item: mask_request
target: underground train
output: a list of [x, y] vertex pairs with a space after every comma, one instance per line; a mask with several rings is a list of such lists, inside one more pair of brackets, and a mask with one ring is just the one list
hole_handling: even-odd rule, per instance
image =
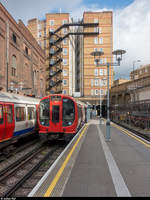
[[81, 102], [77, 101], [73, 98], [69, 96], [61, 94], [52, 94], [50, 95], [45, 97], [40, 100], [39, 107], [38, 126], [39, 124], [39, 135], [44, 138], [49, 139], [56, 139], [61, 138], [65, 140], [65, 141], [69, 141], [77, 132], [83, 125], [87, 120], [87, 105]]
[[23, 96], [16, 94], [12, 93], [0, 92], [0, 152], [2, 152], [4, 147], [9, 146], [7, 145], [12, 144], [17, 141], [18, 141], [19, 138], [26, 136], [33, 133], [38, 129], [37, 122], [37, 109], [40, 100], [34, 98]]

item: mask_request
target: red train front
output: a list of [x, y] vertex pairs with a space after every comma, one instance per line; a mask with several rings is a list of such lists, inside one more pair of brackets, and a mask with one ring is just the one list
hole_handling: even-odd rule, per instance
[[60, 94], [56, 94], [54, 95], [50, 95], [41, 99], [39, 109], [39, 117], [38, 121], [39, 125], [39, 132], [40, 136], [46, 136], [47, 140], [49, 138], [65, 138], [67, 141], [71, 137], [76, 133], [78, 128], [81, 124], [81, 116], [77, 113], [81, 113], [81, 107], [77, 105], [73, 98], [65, 95]]

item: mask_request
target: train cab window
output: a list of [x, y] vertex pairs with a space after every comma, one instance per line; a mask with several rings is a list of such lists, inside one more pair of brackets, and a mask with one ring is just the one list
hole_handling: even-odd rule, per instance
[[3, 114], [3, 107], [4, 106], [0, 105], [0, 124], [3, 124], [4, 117]]
[[28, 114], [28, 120], [32, 120], [35, 119], [35, 111], [34, 107], [29, 107], [27, 108]]
[[13, 114], [12, 105], [7, 105], [7, 119], [8, 123], [12, 123], [13, 121]]
[[16, 107], [16, 120], [17, 122], [21, 121], [25, 121], [26, 118], [25, 107]]
[[59, 121], [59, 105], [54, 105], [52, 108], [52, 120], [54, 123], [58, 123]]
[[49, 126], [50, 114], [50, 102], [49, 98], [47, 99], [45, 99], [40, 102], [39, 110], [40, 108], [39, 113], [40, 113], [39, 116], [39, 120], [41, 125], [45, 126]]
[[75, 119], [75, 108], [74, 103], [71, 99], [63, 98], [63, 126], [68, 126], [72, 125]]

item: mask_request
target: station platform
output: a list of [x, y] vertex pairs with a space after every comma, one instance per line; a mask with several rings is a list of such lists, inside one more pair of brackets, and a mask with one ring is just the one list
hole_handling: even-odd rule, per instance
[[106, 129], [105, 121], [100, 125], [98, 120], [92, 120], [85, 125], [61, 154], [50, 168], [30, 193], [27, 197], [139, 197], [143, 197], [150, 196], [150, 191], [149, 187], [150, 181], [150, 143], [142, 139], [128, 131], [112, 123], [110, 128], [111, 136], [111, 141], [105, 141]]

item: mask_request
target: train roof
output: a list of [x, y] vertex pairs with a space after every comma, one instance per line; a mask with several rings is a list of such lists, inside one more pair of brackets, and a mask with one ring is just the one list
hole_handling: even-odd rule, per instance
[[63, 94], [49, 94], [49, 95], [42, 98], [41, 100], [46, 99], [44, 98], [48, 98], [52, 96], [59, 96], [69, 98], [76, 102], [76, 103], [86, 107], [88, 107], [88, 104], [85, 103], [78, 100], [71, 96]]
[[17, 103], [22, 103], [35, 104], [39, 104], [40, 99], [29, 97], [17, 94], [4, 92], [0, 92], [0, 102], [4, 102]]

